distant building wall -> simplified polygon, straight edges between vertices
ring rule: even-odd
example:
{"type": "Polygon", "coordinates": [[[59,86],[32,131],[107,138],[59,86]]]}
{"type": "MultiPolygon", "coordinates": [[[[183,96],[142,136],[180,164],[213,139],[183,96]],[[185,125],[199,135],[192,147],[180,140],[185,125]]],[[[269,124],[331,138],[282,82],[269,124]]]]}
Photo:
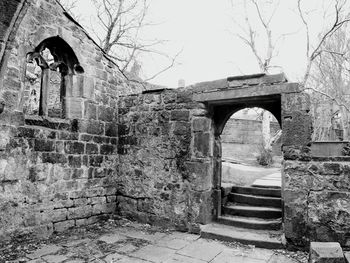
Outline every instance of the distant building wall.
{"type": "MultiPolygon", "coordinates": [[[[259,149],[262,145],[262,122],[258,120],[238,119],[230,118],[227,122],[221,136],[223,147],[223,157],[230,157],[229,155],[233,155],[232,157],[235,157],[235,155],[246,157],[251,156],[259,153],[259,149]]],[[[273,155],[281,155],[281,143],[279,139],[275,144],[272,145],[273,155]]],[[[270,126],[271,136],[274,136],[280,129],[280,125],[276,122],[270,122],[270,126]]]]}

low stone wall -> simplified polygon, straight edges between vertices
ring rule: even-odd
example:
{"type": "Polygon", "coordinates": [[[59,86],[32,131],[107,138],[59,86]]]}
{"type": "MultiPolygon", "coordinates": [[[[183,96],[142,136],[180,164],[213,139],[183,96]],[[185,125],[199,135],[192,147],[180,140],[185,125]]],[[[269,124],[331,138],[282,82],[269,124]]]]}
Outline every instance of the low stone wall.
{"type": "Polygon", "coordinates": [[[350,247],[350,158],[346,157],[323,157],[315,157],[308,161],[286,161],[284,165],[285,185],[284,197],[285,201],[285,233],[289,240],[298,245],[304,246],[311,241],[337,241],[344,247],[350,247]]]}
{"type": "Polygon", "coordinates": [[[192,95],[189,91],[166,90],[153,93],[124,97],[119,100],[119,137],[118,152],[120,156],[118,183],[118,209],[121,214],[145,222],[160,224],[165,224],[169,227],[194,231],[198,231],[198,223],[207,223],[212,217],[212,203],[211,199],[212,189],[212,144],[211,119],[203,104],[196,103],[191,100],[192,95]]]}

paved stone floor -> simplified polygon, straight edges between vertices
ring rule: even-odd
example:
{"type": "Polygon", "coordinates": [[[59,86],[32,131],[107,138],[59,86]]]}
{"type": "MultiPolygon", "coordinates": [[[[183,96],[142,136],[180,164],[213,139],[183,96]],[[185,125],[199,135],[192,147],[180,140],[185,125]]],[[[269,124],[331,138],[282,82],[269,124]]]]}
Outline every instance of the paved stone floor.
{"type": "Polygon", "coordinates": [[[118,225],[108,224],[108,226],[100,226],[93,228],[70,231],[58,235],[35,247],[34,250],[27,251],[18,258],[9,262],[35,262],[39,263],[44,262],[52,263],[67,262],[101,262],[144,263],[148,262],[161,263],[159,262],[174,263],[180,262],[189,263],[201,263],[205,262],[218,263],[233,262],[238,263],[242,262],[253,263],[280,263],[284,262],[288,263],[305,262],[307,255],[303,253],[293,253],[279,250],[278,251],[256,248],[252,246],[246,246],[236,243],[222,243],[217,241],[202,239],[199,235],[155,229],[147,225],[138,224],[130,222],[118,225]]]}

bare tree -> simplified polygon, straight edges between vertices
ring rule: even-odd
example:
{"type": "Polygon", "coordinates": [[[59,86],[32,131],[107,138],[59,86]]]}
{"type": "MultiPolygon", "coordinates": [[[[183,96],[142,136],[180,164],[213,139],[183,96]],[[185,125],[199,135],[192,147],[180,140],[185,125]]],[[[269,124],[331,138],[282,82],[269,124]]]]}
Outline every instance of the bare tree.
{"type": "Polygon", "coordinates": [[[120,67],[121,71],[125,73],[131,69],[134,65],[140,65],[139,57],[145,54],[151,54],[164,57],[168,59],[168,65],[145,80],[149,80],[154,78],[175,65],[175,62],[180,52],[173,56],[171,56],[159,51],[159,46],[166,43],[166,41],[157,39],[151,40],[143,39],[142,34],[142,30],[149,26],[156,25],[146,20],[149,8],[149,4],[147,0],[92,0],[96,8],[97,22],[100,27],[92,26],[92,31],[99,41],[102,48],[120,67]]]}
{"type": "MultiPolygon", "coordinates": [[[[276,50],[277,44],[283,36],[276,38],[274,36],[271,27],[271,23],[279,6],[279,1],[273,3],[273,1],[266,1],[249,0],[247,1],[243,1],[244,15],[244,23],[240,22],[233,18],[233,22],[241,29],[240,33],[235,32],[235,34],[250,50],[254,56],[261,72],[269,73],[271,69],[277,67],[271,63],[276,54],[276,50]],[[264,8],[270,10],[267,14],[263,12],[264,8]],[[252,23],[252,15],[256,19],[255,23],[252,23]],[[258,46],[258,43],[264,42],[263,45],[258,46]]],[[[231,0],[232,6],[236,5],[233,0],[231,0]]]]}
{"type": "MultiPolygon", "coordinates": [[[[347,75],[348,71],[346,67],[349,63],[346,51],[348,48],[344,40],[347,31],[337,34],[344,29],[349,20],[348,6],[345,0],[333,0],[327,1],[331,8],[324,10],[324,18],[328,23],[328,28],[323,32],[319,32],[319,39],[315,44],[311,36],[312,30],[309,20],[309,13],[303,6],[303,0],[296,0],[296,13],[299,17],[305,30],[305,43],[306,41],[305,53],[307,60],[305,72],[300,83],[304,90],[309,90],[312,95],[315,117],[315,131],[314,138],[323,139],[335,138],[334,131],[336,125],[334,125],[336,119],[341,121],[343,129],[348,129],[349,126],[347,101],[344,101],[344,92],[348,86],[347,75]]],[[[279,5],[279,1],[264,1],[250,0],[244,1],[245,19],[245,23],[236,23],[242,30],[244,34],[236,34],[250,49],[254,55],[261,71],[268,72],[273,68],[272,61],[275,56],[278,55],[278,40],[283,39],[292,33],[287,33],[275,36],[271,28],[271,23],[279,5]],[[270,7],[267,13],[262,11],[263,5],[269,5],[270,7]],[[264,49],[257,45],[257,41],[265,41],[264,49]],[[255,17],[255,23],[250,23],[253,19],[249,16],[255,17]]],[[[348,136],[346,131],[343,136],[348,136]]],[[[316,12],[322,12],[321,9],[316,12]]]]}
{"type": "Polygon", "coordinates": [[[341,140],[349,138],[349,113],[350,109],[348,106],[349,102],[346,94],[349,87],[349,62],[350,57],[348,52],[350,45],[350,41],[347,32],[349,28],[347,25],[350,20],[349,12],[347,10],[346,1],[333,1],[333,9],[331,14],[333,18],[327,30],[319,36],[319,40],[313,49],[310,40],[310,27],[301,5],[302,1],[298,0],[297,5],[299,15],[305,28],[306,44],[306,53],[307,61],[306,70],[301,84],[304,89],[311,91],[314,119],[314,128],[313,140],[341,140]]]}
{"type": "MultiPolygon", "coordinates": [[[[261,72],[265,73],[269,73],[271,69],[277,67],[272,64],[272,60],[276,54],[276,48],[278,39],[274,39],[270,25],[275,13],[278,8],[279,2],[273,5],[270,1],[265,1],[249,0],[243,2],[244,12],[244,23],[240,23],[234,20],[235,24],[241,29],[242,33],[237,33],[235,34],[250,50],[254,56],[261,72]],[[263,14],[262,7],[261,5],[268,5],[270,10],[269,14],[263,14]],[[249,14],[253,14],[257,18],[257,22],[254,27],[251,21],[249,14]],[[266,43],[258,48],[258,41],[263,41],[266,43]],[[262,31],[258,29],[262,27],[262,31]]],[[[269,112],[265,110],[261,111],[262,127],[262,135],[263,147],[267,150],[271,148],[270,123],[271,116],[269,112]]],[[[230,2],[234,5],[233,1],[230,2]]]]}
{"type": "Polygon", "coordinates": [[[323,43],[322,48],[323,52],[315,59],[314,64],[310,73],[307,86],[317,87],[317,91],[312,95],[313,103],[313,111],[315,119],[314,123],[315,125],[314,140],[323,140],[327,139],[334,140],[342,139],[346,140],[349,139],[349,106],[350,68],[350,39],[347,33],[349,29],[348,25],[345,25],[335,32],[323,43]]]}
{"type": "Polygon", "coordinates": [[[301,83],[302,85],[306,85],[309,77],[312,66],[314,62],[322,53],[331,51],[324,48],[327,41],[336,32],[340,29],[350,21],[349,13],[344,10],[346,5],[346,1],[342,1],[336,0],[334,2],[334,8],[333,12],[334,20],[326,31],[325,33],[320,33],[320,39],[313,50],[312,49],[310,39],[310,28],[304,13],[301,6],[302,0],[297,1],[298,12],[301,20],[304,25],[306,34],[306,50],[307,64],[303,80],[301,83]]]}

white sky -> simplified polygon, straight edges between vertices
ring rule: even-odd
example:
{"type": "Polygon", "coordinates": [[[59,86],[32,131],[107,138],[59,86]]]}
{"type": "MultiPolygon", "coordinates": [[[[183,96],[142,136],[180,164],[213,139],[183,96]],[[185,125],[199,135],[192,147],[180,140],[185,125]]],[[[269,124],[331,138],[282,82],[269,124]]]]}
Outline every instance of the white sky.
{"type": "MultiPolygon", "coordinates": [[[[166,46],[161,47],[163,51],[171,55],[176,54],[178,50],[184,49],[178,59],[178,64],[150,82],[173,88],[177,87],[178,79],[185,79],[187,85],[198,82],[218,79],[236,75],[258,73],[259,69],[251,50],[234,35],[240,31],[239,27],[232,22],[232,16],[238,21],[242,21],[243,8],[238,1],[233,0],[234,8],[229,0],[149,0],[150,4],[149,20],[160,24],[150,28],[144,33],[147,39],[164,39],[169,40],[166,46]]],[[[279,71],[284,71],[291,82],[301,78],[306,63],[305,48],[305,32],[300,19],[296,13],[296,0],[281,0],[271,24],[272,29],[276,36],[288,33],[294,33],[287,36],[279,42],[279,53],[274,63],[282,67],[279,71]]],[[[308,11],[307,18],[313,33],[310,38],[314,44],[317,36],[324,28],[324,10],[330,9],[320,0],[303,0],[304,10],[308,11]]],[[[148,57],[142,61],[143,73],[149,76],[164,66],[164,61],[156,57],[148,57]]],[[[83,17],[89,17],[94,10],[89,0],[79,0],[78,9],[83,17]]],[[[267,16],[271,12],[271,8],[262,14],[267,16]]],[[[249,11],[249,15],[256,15],[255,11],[249,11]]],[[[265,42],[258,42],[259,46],[265,42]]]]}

